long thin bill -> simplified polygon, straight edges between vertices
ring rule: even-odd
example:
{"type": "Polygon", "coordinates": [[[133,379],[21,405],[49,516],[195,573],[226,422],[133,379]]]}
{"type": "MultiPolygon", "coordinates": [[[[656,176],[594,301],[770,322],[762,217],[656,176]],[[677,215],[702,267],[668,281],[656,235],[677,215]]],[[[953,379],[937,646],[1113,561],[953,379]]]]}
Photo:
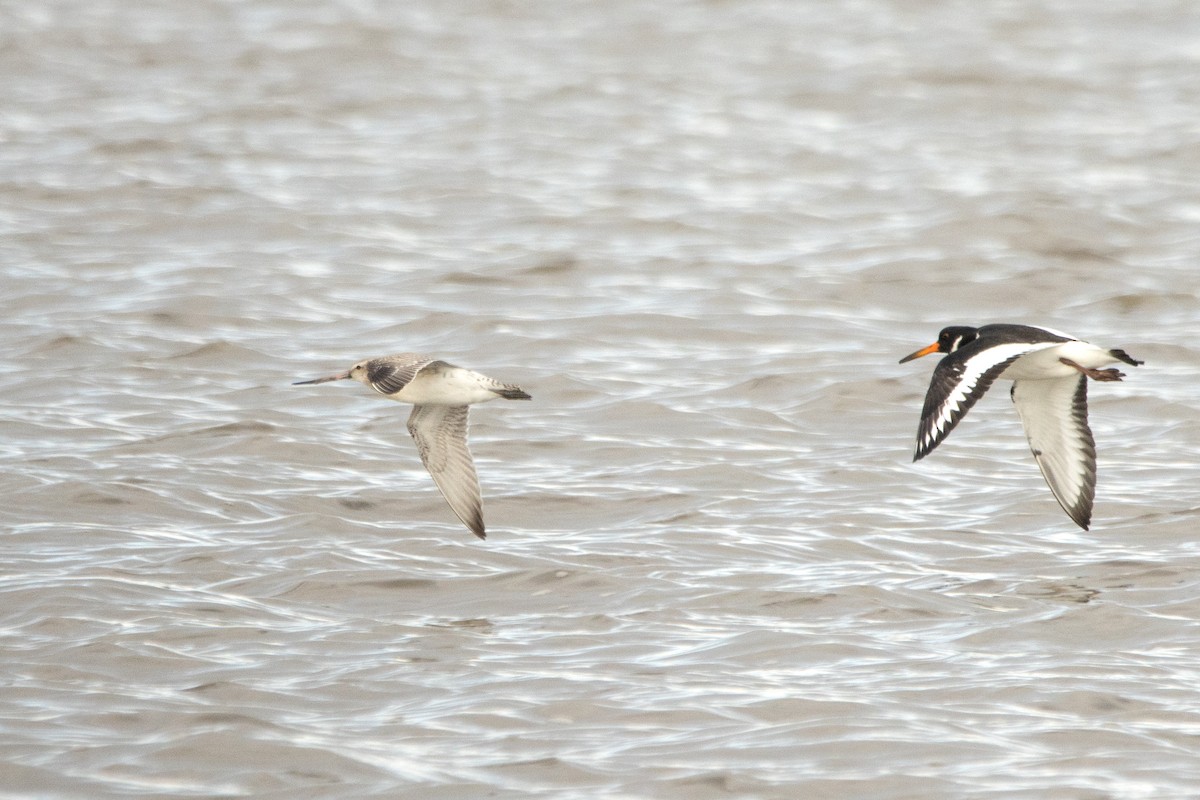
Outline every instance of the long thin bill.
{"type": "Polygon", "coordinates": [[[323,377],[313,379],[294,382],[292,385],[318,384],[332,381],[348,379],[350,378],[350,373],[348,372],[339,373],[323,377]]]}

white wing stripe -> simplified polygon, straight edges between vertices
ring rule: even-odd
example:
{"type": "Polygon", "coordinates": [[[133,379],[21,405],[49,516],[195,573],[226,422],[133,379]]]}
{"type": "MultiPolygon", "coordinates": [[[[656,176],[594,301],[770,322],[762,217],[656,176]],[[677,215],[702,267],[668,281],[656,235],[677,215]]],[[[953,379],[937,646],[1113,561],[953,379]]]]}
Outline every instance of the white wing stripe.
{"type": "Polygon", "coordinates": [[[1054,346],[1058,343],[1010,343],[992,346],[973,354],[965,360],[954,360],[952,355],[943,360],[935,371],[926,402],[926,408],[919,431],[917,454],[918,458],[928,453],[940,442],[988,387],[979,385],[981,380],[988,372],[1010,360],[1036,350],[1054,346]],[[949,385],[944,397],[937,398],[938,390],[949,385]]]}

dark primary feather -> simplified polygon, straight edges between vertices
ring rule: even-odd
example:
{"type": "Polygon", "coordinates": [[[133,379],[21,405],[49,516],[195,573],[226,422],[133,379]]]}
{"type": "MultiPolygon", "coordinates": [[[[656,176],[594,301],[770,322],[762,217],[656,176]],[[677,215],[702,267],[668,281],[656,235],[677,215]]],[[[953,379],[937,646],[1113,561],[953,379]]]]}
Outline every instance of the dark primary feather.
{"type": "Polygon", "coordinates": [[[1015,355],[990,367],[977,378],[973,386],[965,387],[965,394],[955,407],[948,409],[948,421],[939,432],[936,423],[942,416],[942,409],[961,381],[969,359],[982,348],[974,341],[943,358],[935,368],[923,407],[918,433],[916,449],[913,460],[917,461],[926,456],[942,442],[957,425],[970,409],[1012,362],[1022,354],[1015,355]]]}
{"type": "MultiPolygon", "coordinates": [[[[1088,387],[1086,377],[1080,376],[1073,399],[1072,416],[1082,435],[1084,447],[1084,457],[1086,461],[1086,468],[1089,474],[1082,492],[1074,504],[1069,507],[1063,503],[1064,510],[1085,530],[1089,528],[1095,494],[1096,476],[1096,451],[1094,438],[1088,423],[1088,412],[1087,397],[1088,387]]],[[[1039,465],[1042,459],[1038,456],[1039,465]]]]}

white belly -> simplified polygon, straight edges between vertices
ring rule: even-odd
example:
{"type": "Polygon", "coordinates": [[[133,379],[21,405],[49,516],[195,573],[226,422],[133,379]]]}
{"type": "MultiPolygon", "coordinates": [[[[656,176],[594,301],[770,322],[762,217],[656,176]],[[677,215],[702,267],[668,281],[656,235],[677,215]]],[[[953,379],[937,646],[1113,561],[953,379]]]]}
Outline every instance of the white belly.
{"type": "Polygon", "coordinates": [[[498,395],[488,387],[496,385],[493,380],[473,371],[457,367],[450,367],[445,369],[427,368],[418,373],[400,392],[388,396],[392,399],[416,405],[467,405],[496,399],[498,395]]]}
{"type": "Polygon", "coordinates": [[[1107,350],[1082,341],[1070,341],[1031,352],[1021,357],[1006,369],[1000,377],[1010,380],[1028,380],[1053,379],[1076,376],[1081,374],[1075,369],[1059,360],[1065,358],[1087,368],[1098,368],[1117,361],[1107,350]]]}

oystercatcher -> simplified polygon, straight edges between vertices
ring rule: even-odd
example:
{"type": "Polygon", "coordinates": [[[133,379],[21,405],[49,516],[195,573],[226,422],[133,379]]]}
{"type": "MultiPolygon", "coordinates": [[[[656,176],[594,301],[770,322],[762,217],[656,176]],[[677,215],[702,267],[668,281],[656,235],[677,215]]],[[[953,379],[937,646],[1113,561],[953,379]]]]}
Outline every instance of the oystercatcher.
{"type": "Polygon", "coordinates": [[[1105,349],[1052,329],[1016,324],[991,324],[980,327],[954,326],[943,328],[936,342],[901,359],[900,364],[933,353],[948,354],[936,367],[924,402],[913,461],[923,458],[941,443],[997,378],[1012,379],[1011,397],[1021,419],[1036,462],[1057,501],[1076,524],[1087,531],[1090,523],[1096,480],[1096,449],[1087,418],[1087,380],[1118,381],[1126,376],[1116,368],[1100,368],[1118,361],[1134,366],[1144,364],[1119,349],[1105,349]]]}
{"type": "Polygon", "coordinates": [[[502,383],[481,374],[426,356],[409,352],[361,361],[347,371],[320,378],[296,382],[292,385],[315,384],[338,380],[351,379],[364,383],[390,399],[414,404],[406,425],[417,446],[420,457],[450,507],[463,523],[479,538],[486,538],[480,489],[473,461],[467,443],[469,405],[496,399],[528,400],[532,397],[516,385],[502,383]]]}

